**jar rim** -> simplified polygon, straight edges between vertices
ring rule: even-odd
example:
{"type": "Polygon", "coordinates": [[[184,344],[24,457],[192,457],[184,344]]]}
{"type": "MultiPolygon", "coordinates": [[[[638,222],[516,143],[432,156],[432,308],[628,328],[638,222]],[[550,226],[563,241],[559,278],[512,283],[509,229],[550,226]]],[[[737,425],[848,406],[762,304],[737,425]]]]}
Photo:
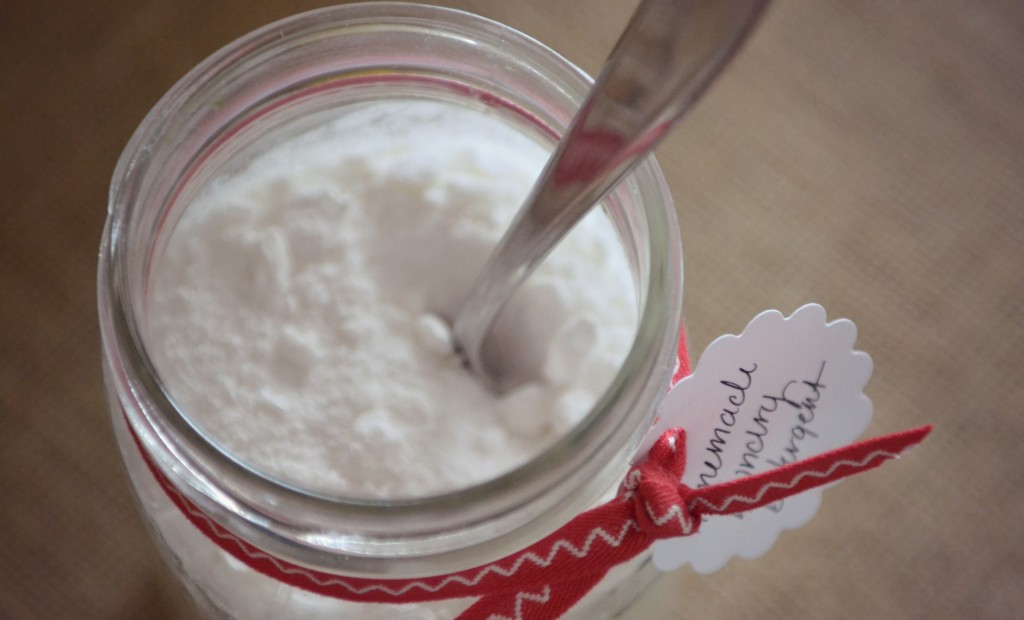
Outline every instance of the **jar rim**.
{"type": "MultiPolygon", "coordinates": [[[[416,27],[502,46],[558,71],[564,87],[585,93],[591,83],[587,75],[542,43],[497,22],[459,10],[400,2],[368,2],[325,8],[295,15],[255,30],[216,52],[183,77],[150,111],[127,145],[117,165],[111,187],[108,220],[101,249],[98,287],[104,357],[118,385],[143,403],[138,412],[126,411],[126,419],[160,466],[185,485],[182,490],[200,505],[227,506],[242,530],[253,531],[257,523],[273,523],[281,536],[280,551],[304,561],[326,550],[367,557],[390,552],[392,542],[401,542],[403,555],[423,555],[436,569],[439,556],[475,545],[496,544],[495,531],[504,529],[507,537],[531,520],[565,510],[551,502],[527,512],[520,506],[555,488],[568,489],[596,471],[596,464],[630,442],[638,442],[671,378],[681,313],[681,244],[672,202],[660,170],[652,157],[641,164],[632,176],[656,198],[641,201],[648,230],[646,296],[639,315],[637,335],[617,375],[589,415],[580,424],[530,460],[497,478],[437,495],[410,498],[372,499],[333,496],[273,480],[245,465],[195,429],[186,415],[175,407],[148,357],[126,261],[132,242],[131,216],[140,207],[131,200],[148,172],[145,158],[162,143],[169,119],[194,102],[201,85],[252,60],[255,54],[282,50],[298,41],[317,36],[340,36],[346,29],[416,27]],[[336,519],[365,526],[364,535],[339,542],[314,534],[336,519]],[[462,532],[440,544],[436,538],[446,528],[432,529],[421,524],[459,513],[462,532]],[[283,516],[283,507],[301,507],[308,520],[299,523],[283,516]],[[638,407],[643,410],[617,417],[611,414],[638,407]],[[378,539],[365,532],[389,532],[378,539]],[[589,466],[574,470],[583,461],[589,466]],[[635,377],[646,378],[638,386],[635,377]]],[[[454,567],[466,561],[453,558],[454,567]]]]}

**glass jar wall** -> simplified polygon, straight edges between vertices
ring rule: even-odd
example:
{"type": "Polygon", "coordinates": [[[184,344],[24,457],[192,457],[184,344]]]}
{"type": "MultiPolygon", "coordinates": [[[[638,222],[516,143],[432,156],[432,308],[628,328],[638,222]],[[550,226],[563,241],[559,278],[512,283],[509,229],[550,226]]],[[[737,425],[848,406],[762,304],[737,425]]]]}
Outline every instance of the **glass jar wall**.
{"type": "MultiPolygon", "coordinates": [[[[667,386],[675,361],[681,302],[681,248],[672,203],[653,158],[644,163],[605,201],[604,210],[616,229],[632,270],[639,320],[633,345],[610,386],[580,423],[531,460],[508,473],[471,487],[428,497],[373,500],[328,494],[270,477],[243,462],[201,428],[180,405],[155,368],[147,336],[147,307],[154,269],[177,222],[204,187],[243,166],[278,137],[292,136],[353,106],[384,100],[417,99],[466,107],[499,117],[532,139],[553,146],[587,92],[589,79],[550,49],[502,25],[466,13],[394,2],[342,6],[299,15],[263,28],[226,47],[189,73],[153,108],[128,144],[115,172],[99,268],[99,297],[105,373],[116,434],[140,503],[165,556],[208,616],[220,618],[450,618],[469,604],[465,600],[403,605],[359,604],[314,595],[254,571],[224,552],[180,509],[183,501],[211,524],[274,558],[342,576],[404,578],[443,574],[481,565],[529,545],[614,491],[667,386]]],[[[583,618],[603,617],[624,606],[653,574],[642,559],[616,570],[573,611],[583,618]]]]}

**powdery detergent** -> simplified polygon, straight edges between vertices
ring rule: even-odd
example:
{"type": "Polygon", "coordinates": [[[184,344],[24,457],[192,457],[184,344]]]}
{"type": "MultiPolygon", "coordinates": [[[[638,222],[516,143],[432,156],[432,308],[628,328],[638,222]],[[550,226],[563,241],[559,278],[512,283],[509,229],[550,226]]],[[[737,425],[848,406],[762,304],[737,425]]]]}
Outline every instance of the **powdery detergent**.
{"type": "MultiPolygon", "coordinates": [[[[499,119],[465,107],[423,100],[399,100],[351,106],[340,118],[268,147],[236,172],[214,179],[185,211],[153,268],[147,317],[148,347],[161,379],[179,407],[218,443],[257,469],[308,488],[349,497],[394,498],[424,496],[466,487],[499,476],[529,460],[581,420],[607,387],[632,343],[637,320],[631,271],[614,228],[602,213],[594,211],[552,254],[500,315],[488,344],[489,360],[518,386],[496,397],[465,370],[452,350],[449,321],[547,160],[548,150],[499,119]]],[[[282,584],[251,571],[206,540],[155,489],[145,501],[167,505],[150,513],[162,525],[165,541],[205,596],[241,618],[448,618],[466,606],[465,600],[415,605],[362,605],[326,599],[282,584]]]]}

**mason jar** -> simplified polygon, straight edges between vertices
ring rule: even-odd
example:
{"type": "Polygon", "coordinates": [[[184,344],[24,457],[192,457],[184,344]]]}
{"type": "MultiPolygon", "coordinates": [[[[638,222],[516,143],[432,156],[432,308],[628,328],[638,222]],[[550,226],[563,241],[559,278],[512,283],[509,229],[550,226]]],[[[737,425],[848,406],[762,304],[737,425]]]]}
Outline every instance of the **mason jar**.
{"type": "MultiPolygon", "coordinates": [[[[105,378],[116,436],[143,513],[162,552],[208,618],[452,618],[472,602],[467,599],[405,604],[361,603],[319,596],[249,567],[215,544],[218,536],[238,540],[262,558],[340,576],[382,579],[404,579],[446,574],[489,563],[525,547],[613,495],[668,386],[677,363],[681,308],[681,247],[673,204],[655,159],[647,158],[601,205],[619,236],[632,273],[639,324],[631,348],[610,385],[582,421],[549,447],[513,471],[470,487],[428,497],[371,500],[333,495],[261,474],[196,426],[155,371],[145,327],[152,272],[176,220],[206,184],[253,155],[264,137],[356,103],[413,97],[485,110],[552,148],[588,92],[590,78],[549,48],[502,24],[456,10],[402,3],[368,3],[339,6],[297,15],[262,28],[230,44],[193,69],[160,100],[131,138],[114,172],[99,263],[98,292],[105,378]]],[[[627,606],[657,573],[643,556],[612,571],[570,614],[590,619],[610,616],[627,606]]]]}

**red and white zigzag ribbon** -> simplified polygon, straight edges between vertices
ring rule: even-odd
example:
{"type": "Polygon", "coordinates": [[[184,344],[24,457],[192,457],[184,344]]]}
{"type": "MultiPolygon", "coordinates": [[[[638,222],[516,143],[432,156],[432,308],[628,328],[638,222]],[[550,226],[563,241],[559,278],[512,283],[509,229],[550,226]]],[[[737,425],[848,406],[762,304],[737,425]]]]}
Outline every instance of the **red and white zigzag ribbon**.
{"type": "MultiPolygon", "coordinates": [[[[237,537],[199,509],[158,469],[140,444],[139,451],[158,483],[186,518],[216,545],[252,569],[281,582],[328,597],[367,603],[410,603],[469,597],[478,598],[458,619],[512,620],[558,618],[601,581],[610,569],[633,558],[649,548],[655,540],[695,534],[704,516],[735,514],[764,506],[799,493],[876,467],[923,440],[931,429],[930,425],[846,446],[782,467],[719,484],[694,489],[680,483],[686,463],[684,430],[676,428],[665,432],[649,451],[647,459],[629,471],[615,499],[581,514],[544,539],[492,563],[459,572],[418,579],[369,579],[341,576],[299,566],[276,557],[237,537]]],[[[674,384],[690,373],[684,331],[680,336],[674,384]]]]}
{"type": "Polygon", "coordinates": [[[655,540],[690,535],[698,531],[703,516],[735,514],[764,506],[809,489],[876,467],[923,440],[932,428],[927,426],[853,444],[772,470],[693,490],[680,482],[685,465],[685,435],[682,429],[667,430],[650,450],[647,460],[630,470],[615,499],[579,515],[547,537],[519,551],[487,565],[445,575],[415,579],[368,579],[339,576],[302,567],[272,556],[227,531],[186,498],[152,462],[140,447],[147,464],[165,492],[191,523],[219,547],[254,570],[289,585],[329,597],[368,603],[408,603],[467,597],[480,597],[458,619],[486,619],[557,618],[573,606],[615,566],[628,561],[649,548],[655,540]]]}

